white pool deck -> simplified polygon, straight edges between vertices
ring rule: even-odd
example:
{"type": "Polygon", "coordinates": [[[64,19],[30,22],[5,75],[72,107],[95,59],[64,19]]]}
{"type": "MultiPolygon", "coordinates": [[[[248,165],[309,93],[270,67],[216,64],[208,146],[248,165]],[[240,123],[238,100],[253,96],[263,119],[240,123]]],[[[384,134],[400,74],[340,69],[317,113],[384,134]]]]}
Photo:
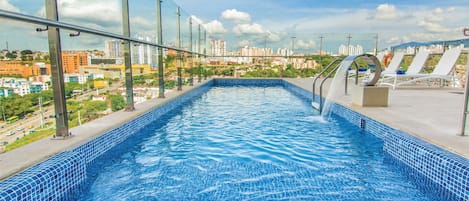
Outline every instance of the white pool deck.
{"type": "MultiPolygon", "coordinates": [[[[406,88],[402,89],[390,90],[390,98],[388,107],[362,107],[351,104],[351,97],[347,96],[338,102],[343,105],[356,111],[379,121],[390,126],[404,131],[410,134],[464,157],[469,158],[469,137],[460,136],[461,120],[464,98],[462,93],[463,89],[447,88],[406,88]]],[[[130,120],[191,90],[193,87],[185,86],[182,91],[173,91],[165,94],[166,98],[162,99],[155,99],[139,104],[135,106],[135,111],[129,112],[120,111],[80,126],[71,129],[73,136],[65,140],[54,140],[50,138],[43,139],[12,151],[0,154],[0,180],[4,179],[52,156],[62,151],[71,149],[101,134],[130,120]]],[[[302,79],[285,79],[286,81],[311,91],[312,81],[311,77],[302,79]]],[[[194,83],[195,87],[202,83],[194,83]]]]}

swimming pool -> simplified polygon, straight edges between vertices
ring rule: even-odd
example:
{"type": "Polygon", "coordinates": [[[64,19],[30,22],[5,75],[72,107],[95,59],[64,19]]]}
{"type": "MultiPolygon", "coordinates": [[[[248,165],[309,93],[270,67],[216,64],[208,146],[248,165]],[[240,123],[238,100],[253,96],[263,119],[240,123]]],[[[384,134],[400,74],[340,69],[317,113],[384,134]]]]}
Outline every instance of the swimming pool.
{"type": "MultiPolygon", "coordinates": [[[[281,79],[212,79],[174,97],[167,97],[163,104],[157,104],[140,112],[137,117],[116,126],[95,137],[90,138],[82,144],[72,147],[4,180],[0,181],[0,201],[19,200],[64,200],[91,199],[94,195],[83,195],[84,191],[94,193],[93,188],[104,188],[105,186],[92,186],[101,177],[96,173],[105,172],[123,157],[137,152],[125,150],[139,150],[138,145],[144,143],[147,138],[157,131],[151,132],[142,135],[142,130],[159,124],[152,124],[157,119],[169,119],[178,114],[168,114],[172,112],[184,111],[179,108],[188,105],[195,105],[192,101],[202,96],[212,88],[237,86],[260,87],[282,87],[290,93],[295,94],[295,99],[300,99],[307,103],[311,103],[311,92],[287,80],[281,79]]],[[[408,183],[426,195],[433,193],[430,197],[434,200],[469,200],[469,160],[412,136],[396,128],[391,127],[339,104],[333,103],[331,107],[333,118],[332,122],[340,122],[341,126],[349,127],[360,133],[372,134],[378,138],[379,154],[383,153],[382,161],[388,167],[398,169],[395,173],[402,177],[404,174],[408,183]]],[[[275,174],[264,178],[259,176],[263,171],[250,171],[250,176],[264,180],[273,177],[275,181],[284,181],[273,187],[268,183],[267,189],[278,189],[283,191],[285,196],[298,195],[284,189],[293,187],[283,183],[294,183],[304,187],[309,184],[307,188],[311,188],[317,192],[329,195],[318,190],[319,184],[324,184],[330,190],[335,183],[325,183],[320,180],[309,180],[303,183],[296,177],[292,180],[282,179],[275,174]]],[[[262,170],[265,163],[241,163],[237,161],[222,163],[214,163],[220,167],[206,161],[206,167],[219,167],[223,170],[231,166],[246,170],[262,170]]],[[[192,178],[196,177],[204,180],[197,180],[198,184],[208,184],[203,177],[190,175],[195,172],[183,168],[192,167],[189,162],[181,163],[181,168],[168,170],[162,173],[181,170],[177,173],[192,173],[185,176],[192,178]]],[[[277,165],[264,168],[273,172],[287,172],[291,170],[298,170],[304,166],[297,167],[296,163],[290,162],[291,169],[279,169],[277,165]]],[[[232,186],[228,189],[238,187],[231,191],[227,190],[225,194],[214,194],[211,198],[226,197],[231,192],[242,192],[250,186],[232,186]]],[[[345,197],[350,189],[345,189],[341,198],[348,200],[356,200],[356,197],[345,197]]],[[[313,110],[304,121],[316,121],[313,110]]],[[[140,186],[154,190],[153,183],[144,183],[140,186]]],[[[222,192],[214,190],[222,187],[215,186],[211,188],[206,188],[207,192],[222,192]]],[[[343,175],[337,173],[336,181],[341,184],[343,175]]],[[[251,185],[262,187],[262,182],[251,185]]],[[[150,200],[155,199],[150,196],[143,198],[150,200]]],[[[141,190],[144,195],[149,192],[141,190]]],[[[324,177],[335,177],[328,174],[324,177]]],[[[210,198],[200,196],[195,198],[210,198]]],[[[300,195],[294,198],[300,200],[300,195]]],[[[327,197],[317,199],[328,199],[327,197]]],[[[258,200],[266,199],[263,197],[258,200]]]]}
{"type": "Polygon", "coordinates": [[[79,196],[80,200],[270,200],[277,199],[302,200],[432,200],[430,192],[425,192],[414,183],[410,182],[398,168],[387,161],[383,149],[383,141],[340,118],[322,119],[307,101],[296,96],[280,86],[230,86],[211,88],[208,92],[183,107],[177,108],[145,127],[123,145],[112,150],[97,160],[98,162],[90,168],[84,192],[79,196]]]}

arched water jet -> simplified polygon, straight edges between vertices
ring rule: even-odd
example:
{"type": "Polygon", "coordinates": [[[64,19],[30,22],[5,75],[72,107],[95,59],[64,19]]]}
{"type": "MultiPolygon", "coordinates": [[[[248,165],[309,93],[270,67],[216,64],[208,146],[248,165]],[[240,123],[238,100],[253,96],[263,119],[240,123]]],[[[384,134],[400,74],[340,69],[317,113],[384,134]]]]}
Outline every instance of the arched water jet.
{"type": "MultiPolygon", "coordinates": [[[[326,116],[330,114],[331,105],[342,97],[347,95],[348,82],[349,76],[349,69],[354,63],[356,64],[361,59],[367,66],[373,76],[369,76],[367,80],[367,76],[363,79],[362,83],[358,83],[358,76],[360,75],[359,68],[361,66],[357,66],[355,70],[355,85],[371,86],[375,86],[379,79],[382,70],[381,65],[377,58],[373,55],[367,54],[362,55],[354,55],[346,57],[333,71],[335,71],[335,75],[331,83],[329,88],[328,93],[325,99],[324,106],[320,107],[320,111],[323,116],[326,116]],[[346,90],[339,90],[344,88],[346,90]]],[[[328,77],[328,76],[322,81],[321,86],[321,90],[324,82],[328,77]]]]}

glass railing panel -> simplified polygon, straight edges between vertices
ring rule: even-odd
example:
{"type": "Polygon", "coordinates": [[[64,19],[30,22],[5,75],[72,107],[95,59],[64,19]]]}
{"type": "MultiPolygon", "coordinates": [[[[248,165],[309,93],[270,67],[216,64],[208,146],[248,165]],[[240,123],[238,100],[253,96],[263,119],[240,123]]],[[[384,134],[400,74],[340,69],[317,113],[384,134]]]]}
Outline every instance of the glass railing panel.
{"type": "MultiPolygon", "coordinates": [[[[194,31],[191,27],[192,20],[191,19],[191,15],[184,10],[185,9],[180,8],[180,12],[181,40],[181,48],[187,51],[192,51],[193,49],[192,43],[191,45],[191,40],[193,41],[195,39],[194,35],[194,31]]],[[[183,83],[184,85],[188,85],[190,81],[191,77],[191,72],[192,72],[194,68],[190,66],[193,65],[192,56],[187,52],[182,55],[183,59],[182,68],[182,73],[183,83]]]]}
{"type": "Polygon", "coordinates": [[[70,128],[84,124],[122,109],[126,106],[125,91],[125,85],[124,42],[119,40],[83,33],[78,36],[70,36],[72,32],[62,31],[62,60],[64,72],[65,91],[67,108],[69,120],[68,121],[70,128]]]}
{"type": "Polygon", "coordinates": [[[145,101],[158,97],[159,86],[158,77],[158,66],[160,66],[158,59],[158,52],[156,47],[151,46],[142,44],[131,43],[132,53],[132,69],[133,81],[134,99],[135,105],[145,101]]]}
{"type": "Polygon", "coordinates": [[[129,12],[131,37],[145,41],[156,43],[157,41],[157,10],[156,1],[147,1],[143,3],[139,1],[129,1],[129,12]]]}
{"type": "Polygon", "coordinates": [[[107,32],[118,34],[122,34],[122,1],[118,0],[101,0],[99,1],[58,1],[58,7],[59,19],[60,21],[85,27],[107,32]]]}
{"type": "Polygon", "coordinates": [[[27,1],[27,3],[24,1],[7,0],[3,0],[0,4],[0,9],[13,12],[29,15],[37,17],[41,17],[45,18],[45,1],[36,0],[32,1],[27,1]]]}
{"type": "Polygon", "coordinates": [[[1,19],[2,23],[0,30],[0,35],[3,40],[0,46],[0,147],[0,151],[14,149],[40,138],[55,134],[54,105],[51,87],[51,72],[48,49],[47,32],[37,32],[36,30],[39,26],[20,22],[1,19]]]}

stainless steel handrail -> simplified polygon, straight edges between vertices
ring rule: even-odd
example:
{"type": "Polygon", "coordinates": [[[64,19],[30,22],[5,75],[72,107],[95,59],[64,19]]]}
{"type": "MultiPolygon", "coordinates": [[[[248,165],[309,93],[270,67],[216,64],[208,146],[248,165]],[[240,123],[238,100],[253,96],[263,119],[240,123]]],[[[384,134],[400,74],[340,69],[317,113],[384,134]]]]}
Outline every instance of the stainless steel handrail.
{"type": "Polygon", "coordinates": [[[469,103],[468,105],[469,93],[469,56],[469,52],[467,52],[467,56],[466,73],[466,77],[464,96],[463,110],[462,117],[461,127],[460,134],[461,136],[465,136],[465,132],[467,123],[467,116],[469,112],[468,109],[469,103]]]}
{"type": "MultiPolygon", "coordinates": [[[[358,83],[358,76],[359,72],[358,67],[359,66],[356,62],[356,59],[359,58],[365,59],[365,61],[369,64],[367,65],[374,64],[375,66],[375,74],[372,80],[368,82],[365,83],[366,86],[371,86],[375,85],[379,78],[381,73],[381,65],[380,65],[378,60],[377,59],[374,55],[367,54],[364,54],[360,55],[352,55],[340,60],[342,62],[346,60],[350,60],[353,61],[349,64],[352,65],[352,64],[356,66],[355,84],[357,85],[358,83]]],[[[342,64],[335,66],[334,67],[330,72],[329,71],[323,80],[322,79],[321,83],[319,87],[320,88],[319,99],[319,112],[322,113],[323,109],[323,98],[322,100],[323,92],[323,86],[326,80],[330,78],[332,74],[336,72],[337,70],[342,64]]],[[[334,63],[340,59],[336,59],[327,66],[325,70],[324,70],[314,79],[313,84],[313,100],[312,100],[314,103],[315,95],[315,84],[318,78],[325,73],[328,69],[332,67],[334,63]]],[[[348,82],[348,70],[345,74],[345,94],[347,94],[348,82]]]]}
{"type": "Polygon", "coordinates": [[[0,17],[18,21],[26,22],[51,27],[61,28],[69,30],[96,35],[113,38],[136,43],[144,44],[157,47],[174,50],[176,51],[189,53],[203,56],[203,54],[173,47],[163,45],[142,40],[137,39],[123,35],[107,32],[76,25],[48,19],[43,18],[34,16],[17,13],[0,9],[0,17]]]}
{"type": "Polygon", "coordinates": [[[319,107],[320,105],[319,110],[320,114],[322,114],[323,108],[323,98],[322,100],[323,92],[323,85],[328,78],[330,78],[331,75],[336,72],[336,70],[341,66],[339,65],[338,65],[334,67],[325,77],[321,82],[320,85],[319,102],[319,107]]]}
{"type": "MultiPolygon", "coordinates": [[[[312,100],[314,103],[315,99],[315,89],[316,81],[328,70],[336,63],[343,60],[342,58],[337,58],[334,60],[327,66],[314,78],[312,88],[312,100]]],[[[321,99],[321,96],[320,97],[321,99]]]]}

